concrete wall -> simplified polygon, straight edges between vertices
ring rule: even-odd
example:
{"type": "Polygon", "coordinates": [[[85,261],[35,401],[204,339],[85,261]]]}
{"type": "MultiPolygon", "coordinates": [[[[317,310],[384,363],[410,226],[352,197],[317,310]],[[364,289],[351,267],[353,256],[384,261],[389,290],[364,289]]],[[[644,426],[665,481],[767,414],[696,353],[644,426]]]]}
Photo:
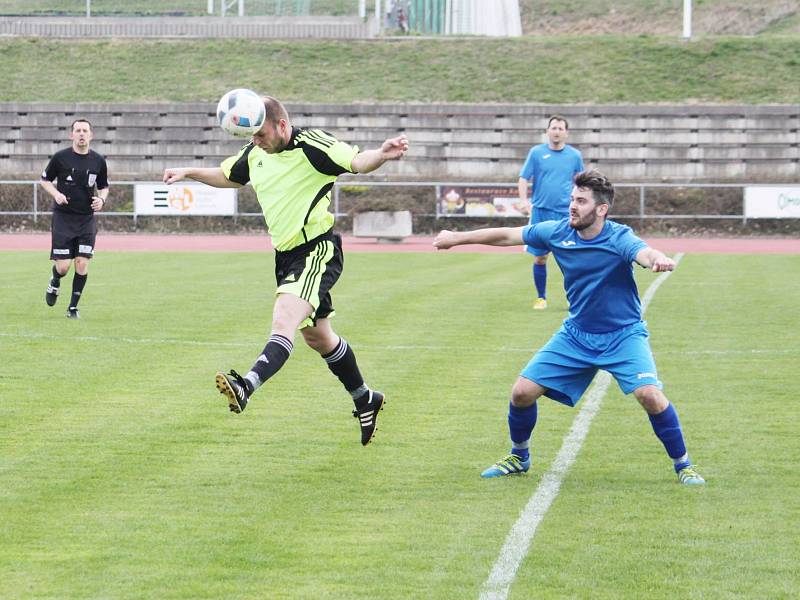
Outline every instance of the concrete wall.
{"type": "Polygon", "coordinates": [[[57,38],[249,38],[257,39],[274,38],[358,39],[374,37],[377,32],[377,24],[373,17],[365,21],[357,16],[347,17],[255,17],[248,17],[79,17],[0,17],[0,36],[15,36],[57,38]]]}
{"type": "MultiPolygon", "coordinates": [[[[319,127],[363,148],[375,147],[388,137],[404,131],[412,143],[407,160],[383,166],[374,177],[381,179],[473,181],[515,181],[530,146],[541,142],[548,115],[559,112],[570,120],[570,142],[582,151],[587,165],[597,166],[616,181],[799,181],[800,173],[800,105],[762,106],[586,106],[425,104],[330,104],[286,103],[294,124],[319,127]]],[[[54,152],[68,144],[69,125],[77,117],[89,118],[95,129],[94,148],[108,158],[112,179],[159,176],[165,167],[183,165],[214,166],[241,146],[242,140],[229,137],[216,126],[213,103],[128,104],[0,103],[0,177],[17,176],[36,177],[54,152]]]]}

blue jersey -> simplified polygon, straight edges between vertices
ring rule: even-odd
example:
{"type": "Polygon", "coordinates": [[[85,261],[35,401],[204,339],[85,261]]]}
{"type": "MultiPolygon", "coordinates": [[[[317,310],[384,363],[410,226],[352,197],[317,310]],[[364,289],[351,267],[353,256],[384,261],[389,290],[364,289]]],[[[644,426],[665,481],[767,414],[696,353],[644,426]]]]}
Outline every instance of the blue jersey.
{"type": "Polygon", "coordinates": [[[519,177],[529,181],[533,180],[533,195],[531,201],[534,207],[559,212],[566,215],[571,197],[574,175],[584,170],[583,160],[580,152],[575,148],[569,145],[560,150],[554,150],[547,144],[540,144],[531,149],[520,173],[519,177]]]}
{"type": "Polygon", "coordinates": [[[608,220],[598,236],[589,240],[581,239],[570,225],[568,219],[551,221],[525,227],[523,233],[524,242],[536,249],[551,251],[564,276],[564,285],[569,305],[569,315],[567,321],[582,330],[591,333],[603,333],[617,330],[641,321],[641,306],[632,266],[637,253],[648,246],[627,226],[608,220]]]}

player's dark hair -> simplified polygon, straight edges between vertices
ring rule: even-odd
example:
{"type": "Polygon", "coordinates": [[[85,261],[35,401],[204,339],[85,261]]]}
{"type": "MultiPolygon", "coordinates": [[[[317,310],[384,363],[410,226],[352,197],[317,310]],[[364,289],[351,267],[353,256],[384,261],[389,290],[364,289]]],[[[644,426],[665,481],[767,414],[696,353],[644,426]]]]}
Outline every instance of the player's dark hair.
{"type": "Polygon", "coordinates": [[[89,125],[89,129],[92,130],[92,124],[87,119],[83,118],[80,118],[73,121],[70,128],[70,131],[74,130],[74,127],[76,123],[86,123],[89,125]]]}
{"type": "Polygon", "coordinates": [[[615,191],[613,185],[604,174],[597,170],[592,169],[578,173],[574,178],[574,185],[580,189],[588,189],[592,191],[594,200],[598,204],[606,204],[612,207],[615,191]]]}
{"type": "Polygon", "coordinates": [[[274,97],[264,96],[263,99],[266,112],[265,121],[270,121],[276,125],[281,118],[287,121],[289,121],[288,113],[282,103],[274,97]]]}
{"type": "Polygon", "coordinates": [[[569,130],[569,125],[567,119],[563,116],[559,114],[554,114],[556,115],[553,115],[549,118],[547,128],[549,129],[553,121],[560,121],[564,123],[565,129],[569,130]]]}

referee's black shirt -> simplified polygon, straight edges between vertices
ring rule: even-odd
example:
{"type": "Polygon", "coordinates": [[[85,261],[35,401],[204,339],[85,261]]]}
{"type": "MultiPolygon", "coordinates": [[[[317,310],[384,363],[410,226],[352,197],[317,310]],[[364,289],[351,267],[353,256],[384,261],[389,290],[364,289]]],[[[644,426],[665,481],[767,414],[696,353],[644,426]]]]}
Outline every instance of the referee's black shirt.
{"type": "Polygon", "coordinates": [[[78,154],[70,147],[56,152],[51,159],[42,174],[42,178],[51,181],[57,180],[56,189],[67,197],[69,203],[62,205],[53,202],[53,211],[76,214],[93,214],[91,206],[92,196],[95,185],[98,190],[108,188],[106,161],[103,156],[93,150],[89,150],[88,154],[78,154]]]}

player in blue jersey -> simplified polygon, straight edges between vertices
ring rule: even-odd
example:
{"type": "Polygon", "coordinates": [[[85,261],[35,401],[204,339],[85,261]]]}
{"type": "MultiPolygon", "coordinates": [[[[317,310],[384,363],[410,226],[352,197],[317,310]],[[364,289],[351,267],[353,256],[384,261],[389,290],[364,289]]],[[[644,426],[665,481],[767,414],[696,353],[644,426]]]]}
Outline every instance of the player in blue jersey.
{"type": "Polygon", "coordinates": [[[465,232],[441,231],[433,243],[440,250],[467,243],[506,246],[527,244],[538,250],[552,252],[564,275],[564,284],[570,309],[568,317],[547,344],[534,355],[513,386],[508,418],[512,448],[510,454],[483,472],[485,478],[524,473],[530,468],[530,440],[537,418],[537,399],[543,395],[570,406],[575,406],[599,369],[610,371],[624,393],[632,393],[648,414],[655,434],[663,444],[682,484],[704,484],[689,458],[677,413],[663,392],[650,347],[632,267],[633,262],[657,272],[674,270],[675,262],[658,250],[649,247],[626,226],[606,219],[614,197],[614,187],[602,173],[592,170],[580,173],[575,178],[567,219],[515,228],[491,228],[465,232]]]}
{"type": "MultiPolygon", "coordinates": [[[[580,151],[565,142],[568,136],[568,122],[562,115],[552,115],[549,120],[546,132],[548,142],[532,147],[523,166],[518,179],[518,191],[521,205],[530,215],[530,224],[535,224],[550,220],[559,220],[567,217],[574,176],[585,169],[580,151]],[[533,193],[529,203],[528,196],[529,181],[533,183],[533,193]]],[[[527,251],[534,255],[533,278],[537,296],[533,308],[542,310],[547,307],[546,297],[547,259],[550,251],[527,245],[527,251]]]]}

